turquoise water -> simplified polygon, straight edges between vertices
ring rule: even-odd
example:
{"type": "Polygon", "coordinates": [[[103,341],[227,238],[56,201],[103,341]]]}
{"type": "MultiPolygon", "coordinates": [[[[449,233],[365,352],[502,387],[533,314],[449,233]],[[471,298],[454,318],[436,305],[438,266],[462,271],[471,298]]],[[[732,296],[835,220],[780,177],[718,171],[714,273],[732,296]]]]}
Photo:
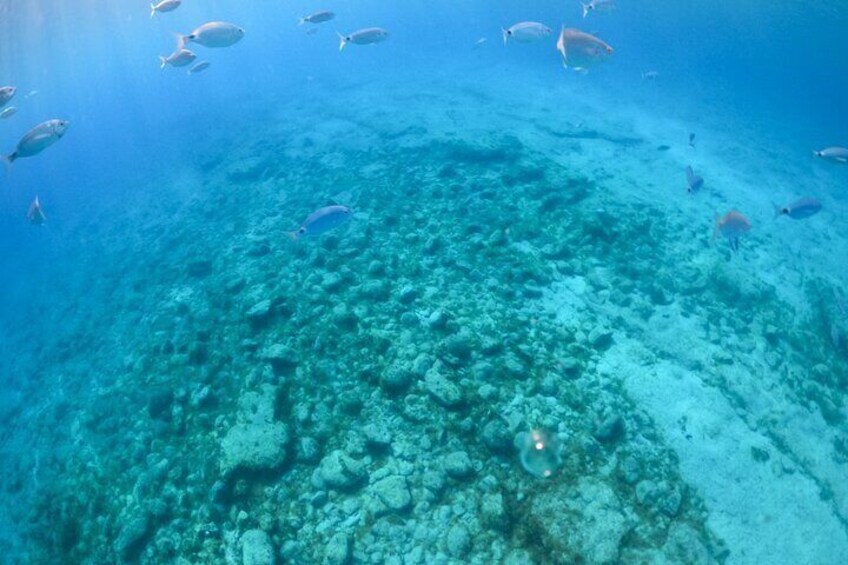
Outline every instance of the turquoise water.
{"type": "Polygon", "coordinates": [[[846,7],[836,3],[617,2],[616,10],[582,16],[579,2],[238,2],[191,2],[151,18],[145,2],[71,2],[0,2],[0,86],[15,85],[14,115],[0,120],[0,153],[9,155],[30,128],[50,118],[70,120],[67,134],[35,156],[17,159],[0,177],[0,468],[0,563],[844,563],[848,561],[848,297],[847,166],[812,156],[813,150],[848,145],[846,7]],[[158,65],[175,47],[176,35],[218,19],[243,27],[245,38],[226,48],[186,45],[211,67],[197,74],[158,65]],[[615,50],[586,73],[563,68],[556,44],[562,24],[595,34],[615,50]],[[352,218],[323,232],[290,239],[312,213],[328,205],[351,207],[352,218]],[[539,21],[553,31],[534,43],[503,42],[500,29],[522,21],[539,21]],[[337,34],[373,26],[389,30],[384,43],[340,47],[337,34]],[[749,223],[734,251],[715,222],[734,210],[749,223]],[[819,200],[822,211],[803,220],[773,214],[804,196],[819,200]],[[336,13],[328,23],[298,25],[299,18],[324,8],[336,13]],[[29,223],[26,212],[37,194],[47,220],[42,226],[29,223]],[[705,180],[702,188],[687,193],[686,165],[705,180]]]}

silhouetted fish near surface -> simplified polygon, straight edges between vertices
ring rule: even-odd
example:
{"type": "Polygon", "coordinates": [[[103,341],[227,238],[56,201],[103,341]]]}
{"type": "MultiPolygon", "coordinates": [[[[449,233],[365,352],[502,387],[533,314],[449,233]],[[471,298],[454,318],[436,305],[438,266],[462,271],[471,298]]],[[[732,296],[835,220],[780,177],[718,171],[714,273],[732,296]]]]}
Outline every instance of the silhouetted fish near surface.
{"type": "Polygon", "coordinates": [[[43,225],[46,220],[46,218],[39,200],[37,195],[34,200],[30,205],[27,214],[27,218],[31,224],[38,225],[43,225]]]}
{"type": "Polygon", "coordinates": [[[386,40],[389,35],[388,31],[382,28],[375,27],[358,30],[348,35],[343,35],[337,32],[340,39],[339,49],[340,53],[348,43],[359,45],[375,44],[386,40]]]}
{"type": "Polygon", "coordinates": [[[177,9],[181,4],[183,0],[162,0],[157,3],[151,3],[150,6],[151,9],[150,16],[152,19],[157,12],[162,13],[169,12],[177,9]]]}
{"type": "Polygon", "coordinates": [[[201,61],[194,65],[194,66],[187,70],[187,74],[196,74],[202,72],[210,67],[211,63],[208,61],[201,61]]]}
{"type": "Polygon", "coordinates": [[[163,69],[167,66],[178,67],[183,67],[189,65],[196,59],[196,55],[191,51],[185,48],[181,48],[176,51],[167,57],[161,56],[159,57],[160,61],[160,68],[163,69]]]}
{"type": "Polygon", "coordinates": [[[713,240],[720,234],[727,239],[731,250],[736,251],[738,250],[740,236],[750,231],[751,227],[750,223],[744,215],[737,211],[730,211],[723,218],[716,214],[715,219],[715,225],[713,235],[713,240]]]}
{"type": "Polygon", "coordinates": [[[688,189],[687,189],[690,194],[695,194],[702,188],[704,183],[703,178],[695,174],[691,166],[686,166],[686,175],[687,179],[688,189]]]}
{"type": "Polygon", "coordinates": [[[8,103],[14,96],[18,88],[11,86],[5,86],[0,88],[0,107],[1,107],[8,103]]]}
{"type": "Polygon", "coordinates": [[[848,164],[848,148],[835,146],[833,147],[829,147],[818,151],[814,151],[814,155],[828,161],[840,164],[848,164]]]}
{"type": "Polygon", "coordinates": [[[581,4],[583,11],[583,18],[585,19],[590,11],[607,12],[613,11],[615,8],[615,0],[592,0],[587,4],[581,4]]]}
{"type": "Polygon", "coordinates": [[[244,37],[245,33],[244,29],[228,22],[215,21],[206,23],[197,28],[188,35],[181,35],[179,40],[178,47],[183,48],[188,42],[193,42],[208,48],[219,48],[228,47],[238,42],[244,37]]]}
{"type": "Polygon", "coordinates": [[[69,125],[69,121],[57,119],[53,119],[38,124],[23,136],[12,153],[3,157],[6,163],[10,164],[19,158],[26,157],[30,157],[38,154],[61,138],[65,133],[69,125]]]}
{"type": "Polygon", "coordinates": [[[346,222],[352,217],[353,213],[352,209],[346,206],[338,205],[331,205],[319,209],[308,216],[298,230],[287,232],[292,239],[296,240],[305,235],[319,235],[336,227],[346,222]]]}
{"type": "Polygon", "coordinates": [[[299,25],[302,25],[306,23],[318,24],[332,20],[336,15],[331,11],[319,11],[304,17],[299,20],[299,25]]]}
{"type": "Polygon", "coordinates": [[[613,48],[600,39],[592,35],[573,28],[567,28],[563,26],[557,43],[557,49],[561,55],[565,66],[580,70],[587,70],[591,66],[603,61],[613,53],[613,48]]]}
{"type": "Polygon", "coordinates": [[[805,197],[785,206],[774,205],[774,217],[777,218],[783,214],[793,219],[804,219],[816,214],[821,210],[822,206],[821,202],[814,198],[810,197],[805,197]]]}
{"type": "Polygon", "coordinates": [[[504,45],[506,45],[509,39],[524,43],[534,42],[544,38],[552,33],[552,29],[538,22],[527,21],[517,23],[507,28],[501,28],[504,45]]]}

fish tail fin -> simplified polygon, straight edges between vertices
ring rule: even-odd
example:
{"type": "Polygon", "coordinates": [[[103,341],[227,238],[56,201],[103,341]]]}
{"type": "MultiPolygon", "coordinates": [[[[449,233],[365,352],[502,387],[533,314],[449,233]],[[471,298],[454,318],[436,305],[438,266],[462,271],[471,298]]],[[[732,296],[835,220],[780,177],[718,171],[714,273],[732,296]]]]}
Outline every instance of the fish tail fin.
{"type": "Polygon", "coordinates": [[[339,48],[339,52],[343,51],[347,43],[347,40],[345,36],[338,32],[336,32],[338,36],[340,41],[339,48]]]}
{"type": "Polygon", "coordinates": [[[591,4],[585,4],[581,3],[583,16],[584,20],[587,17],[588,13],[591,8],[591,4]]]}
{"type": "Polygon", "coordinates": [[[0,156],[0,158],[3,162],[5,166],[7,173],[11,170],[12,163],[16,160],[17,156],[17,152],[14,152],[8,155],[4,155],[0,156]]]}
{"type": "Polygon", "coordinates": [[[298,23],[298,25],[304,25],[306,23],[306,19],[304,18],[299,18],[298,23]]]}
{"type": "Polygon", "coordinates": [[[506,45],[510,34],[508,30],[502,27],[501,29],[503,38],[503,42],[505,46],[506,45]]]}
{"type": "Polygon", "coordinates": [[[773,219],[777,219],[779,217],[784,214],[784,209],[780,206],[772,202],[773,211],[774,211],[773,219]]]}
{"type": "Polygon", "coordinates": [[[166,67],[167,63],[167,58],[163,56],[159,56],[160,64],[160,69],[164,69],[166,67]]]}
{"type": "Polygon", "coordinates": [[[177,42],[176,49],[177,50],[183,49],[189,40],[189,36],[174,32],[173,31],[173,36],[175,37],[177,42]]]}
{"type": "Polygon", "coordinates": [[[152,1],[150,4],[150,17],[151,19],[155,16],[156,12],[156,6],[152,1]]]}

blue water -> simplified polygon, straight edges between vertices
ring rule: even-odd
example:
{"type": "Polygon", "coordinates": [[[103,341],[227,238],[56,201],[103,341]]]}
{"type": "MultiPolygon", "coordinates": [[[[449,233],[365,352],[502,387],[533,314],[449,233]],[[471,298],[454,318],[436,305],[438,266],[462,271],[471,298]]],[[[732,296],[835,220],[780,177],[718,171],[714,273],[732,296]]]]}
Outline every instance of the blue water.
{"type": "Polygon", "coordinates": [[[71,121],[67,135],[36,157],[16,160],[0,177],[0,543],[8,547],[2,563],[242,562],[246,531],[261,530],[279,562],[322,562],[326,545],[350,544],[338,562],[548,562],[848,563],[848,424],[848,353],[846,192],[848,168],[812,158],[812,149],[848,144],[848,6],[837,2],[618,2],[616,10],[582,17],[579,2],[539,1],[184,2],[177,10],[150,18],[145,2],[0,1],[0,85],[16,85],[15,115],[0,122],[0,153],[8,154],[31,127],[52,117],[71,121]],[[272,386],[272,421],[291,430],[285,461],[233,474],[219,460],[226,432],[244,419],[245,395],[263,395],[272,386]],[[175,47],[175,37],[213,19],[245,28],[245,39],[222,50],[189,45],[211,68],[195,76],[157,63],[175,47]],[[563,69],[555,45],[562,23],[595,34],[615,48],[610,59],[584,73],[563,69]],[[511,438],[533,426],[559,433],[553,476],[524,470],[511,438]],[[285,238],[314,210],[336,202],[358,211],[351,223],[297,245],[285,238]],[[336,449],[363,464],[367,479],[339,488],[313,481],[336,449]],[[739,209],[753,224],[737,253],[710,239],[715,215],[739,209]],[[544,22],[554,33],[537,43],[503,45],[500,29],[525,20],[544,22]],[[412,500],[394,511],[372,505],[385,475],[405,477],[412,500]],[[771,220],[771,207],[805,196],[819,198],[824,211],[804,221],[771,220]],[[466,398],[455,406],[435,393],[411,350],[425,355],[466,398]],[[425,485],[457,450],[471,455],[474,477],[448,474],[442,489],[425,485]],[[384,44],[339,48],[337,35],[374,25],[390,31],[384,44]],[[735,482],[778,494],[734,505],[714,485],[735,482]],[[392,447],[358,447],[368,422],[393,430],[392,447]],[[688,197],[683,169],[689,163],[706,179],[704,194],[688,197]],[[508,445],[494,448],[481,439],[489,421],[504,427],[508,445]],[[397,392],[381,376],[397,364],[414,377],[397,392]],[[328,24],[297,26],[299,18],[322,8],[337,13],[328,24]],[[46,225],[30,225],[25,213],[36,194],[44,205],[46,225]],[[726,464],[711,484],[706,471],[712,442],[726,464]],[[282,343],[298,358],[296,370],[265,351],[282,343]],[[678,375],[651,388],[622,375],[678,375]],[[626,433],[598,433],[611,414],[621,416],[626,433]],[[305,457],[295,446],[303,437],[316,440],[317,455],[305,457]],[[691,410],[692,434],[681,434],[677,411],[691,410]],[[627,479],[627,460],[641,456],[641,478],[627,479]],[[807,540],[816,530],[836,538],[827,548],[807,540]],[[671,492],[683,493],[680,508],[661,506],[671,492]],[[504,499],[503,517],[491,517],[494,495],[504,499]],[[798,537],[771,539],[780,528],[796,529],[798,537]],[[595,326],[612,331],[611,342],[592,336],[595,326]],[[769,513],[787,503],[800,509],[777,517],[769,513]],[[270,313],[247,317],[266,298],[270,313]],[[193,401],[206,386],[213,401],[193,401]],[[420,403],[429,416],[408,415],[420,403]],[[571,518],[541,519],[549,510],[571,518]]]}

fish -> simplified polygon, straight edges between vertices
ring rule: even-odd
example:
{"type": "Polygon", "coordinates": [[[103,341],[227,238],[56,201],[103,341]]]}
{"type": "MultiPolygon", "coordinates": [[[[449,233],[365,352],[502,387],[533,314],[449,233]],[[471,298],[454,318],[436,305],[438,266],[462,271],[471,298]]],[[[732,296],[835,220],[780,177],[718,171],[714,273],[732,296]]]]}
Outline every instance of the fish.
{"type": "Polygon", "coordinates": [[[583,11],[583,18],[585,19],[590,11],[607,12],[615,10],[615,0],[592,0],[587,4],[581,4],[583,11]]]}
{"type": "Polygon", "coordinates": [[[727,239],[732,251],[738,250],[740,236],[750,231],[751,227],[750,223],[744,215],[737,211],[730,211],[723,218],[716,214],[715,219],[715,225],[713,235],[713,241],[720,234],[727,239]]]}
{"type": "Polygon", "coordinates": [[[169,65],[173,67],[183,67],[192,63],[196,58],[196,54],[189,50],[184,48],[181,48],[176,51],[167,57],[161,56],[159,57],[160,61],[160,68],[163,69],[169,65]]]}
{"type": "Polygon", "coordinates": [[[561,54],[564,66],[584,71],[589,67],[604,60],[613,53],[613,48],[597,37],[574,28],[567,28],[563,25],[557,44],[557,49],[561,54]]]}
{"type": "Polygon", "coordinates": [[[386,40],[389,36],[389,32],[383,28],[375,27],[359,29],[348,35],[343,35],[337,32],[340,40],[339,51],[341,52],[345,47],[349,43],[360,45],[375,44],[386,40]]]}
{"type": "Polygon", "coordinates": [[[245,33],[244,29],[232,23],[217,21],[213,21],[202,25],[187,35],[179,35],[178,49],[183,48],[188,42],[193,42],[208,48],[221,48],[228,47],[238,42],[244,37],[245,33]]]}
{"type": "Polygon", "coordinates": [[[9,165],[19,158],[35,156],[63,137],[71,123],[67,120],[55,119],[51,119],[37,125],[30,130],[21,138],[13,152],[1,158],[9,165]]]}
{"type": "Polygon", "coordinates": [[[162,0],[156,4],[151,2],[150,7],[151,11],[150,14],[150,18],[153,18],[157,12],[163,13],[172,11],[177,9],[181,4],[183,0],[162,0]]]}
{"type": "Polygon", "coordinates": [[[670,150],[670,146],[663,144],[661,146],[660,144],[657,148],[658,151],[666,151],[670,150]]]}
{"type": "Polygon", "coordinates": [[[537,41],[546,37],[552,33],[552,29],[539,22],[526,21],[517,23],[505,29],[501,29],[505,46],[510,38],[518,42],[527,43],[537,41]]]}
{"type": "Polygon", "coordinates": [[[703,178],[695,174],[691,166],[687,166],[685,171],[687,179],[688,187],[687,191],[691,194],[695,194],[702,188],[704,183],[703,178]]]}
{"type": "Polygon", "coordinates": [[[813,151],[814,155],[828,161],[839,164],[848,164],[848,148],[836,146],[832,146],[818,151],[813,151]]]}
{"type": "Polygon", "coordinates": [[[34,225],[42,225],[46,222],[46,218],[41,205],[37,195],[34,200],[30,205],[26,216],[30,223],[34,225]]]}
{"type": "Polygon", "coordinates": [[[208,61],[201,61],[194,65],[194,66],[187,70],[187,74],[196,74],[208,69],[212,64],[208,61]]]}
{"type": "Polygon", "coordinates": [[[9,107],[1,111],[0,114],[0,119],[6,119],[17,113],[17,108],[15,107],[9,107]]]}
{"type": "Polygon", "coordinates": [[[487,42],[487,38],[483,37],[477,39],[474,44],[473,47],[475,50],[481,47],[487,42]]]}
{"type": "Polygon", "coordinates": [[[641,76],[642,80],[654,80],[658,78],[660,74],[656,71],[646,71],[641,73],[641,76]]]}
{"type": "Polygon", "coordinates": [[[0,107],[1,107],[8,103],[14,96],[17,90],[17,88],[13,86],[4,86],[0,88],[0,107]]]}
{"type": "Polygon", "coordinates": [[[331,11],[319,11],[304,17],[299,20],[299,25],[302,25],[306,23],[318,24],[332,20],[335,16],[335,13],[331,11]]]}
{"type": "Polygon", "coordinates": [[[694,133],[690,133],[689,136],[689,146],[693,147],[694,149],[695,145],[694,143],[695,139],[695,135],[694,133]]]}
{"type": "Polygon", "coordinates": [[[321,208],[310,214],[297,230],[287,232],[291,239],[296,240],[307,235],[319,235],[336,227],[348,221],[353,216],[353,210],[347,206],[339,205],[332,205],[321,208]]]}
{"type": "Polygon", "coordinates": [[[804,219],[814,215],[821,211],[822,206],[821,202],[814,198],[810,197],[804,197],[785,206],[780,206],[773,204],[774,210],[774,218],[779,218],[782,214],[794,219],[804,219]]]}

